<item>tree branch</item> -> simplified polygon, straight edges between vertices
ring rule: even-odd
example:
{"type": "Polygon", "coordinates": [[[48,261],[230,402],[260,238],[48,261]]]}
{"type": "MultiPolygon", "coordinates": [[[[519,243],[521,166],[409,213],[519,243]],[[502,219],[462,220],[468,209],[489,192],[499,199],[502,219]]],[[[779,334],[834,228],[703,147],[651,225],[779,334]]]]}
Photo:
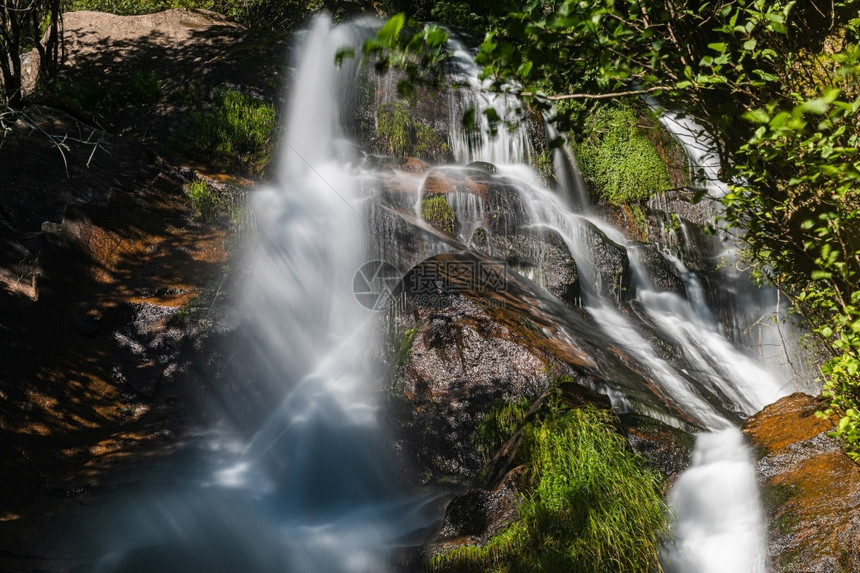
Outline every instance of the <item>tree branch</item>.
{"type": "Polygon", "coordinates": [[[534,92],[523,92],[519,94],[522,97],[542,97],[547,100],[554,101],[577,99],[606,99],[639,95],[661,91],[669,89],[664,86],[654,86],[649,88],[643,89],[620,92],[597,94],[582,93],[576,94],[566,94],[545,96],[541,96],[534,92]]]}

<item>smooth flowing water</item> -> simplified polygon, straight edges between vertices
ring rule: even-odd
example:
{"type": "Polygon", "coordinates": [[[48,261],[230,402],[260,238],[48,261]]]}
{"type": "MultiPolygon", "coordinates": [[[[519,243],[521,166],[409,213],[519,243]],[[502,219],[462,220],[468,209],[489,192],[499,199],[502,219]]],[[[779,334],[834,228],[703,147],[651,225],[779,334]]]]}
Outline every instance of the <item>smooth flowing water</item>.
{"type": "MultiPolygon", "coordinates": [[[[739,346],[758,348],[783,344],[768,319],[780,317],[768,292],[755,288],[732,267],[724,273],[724,282],[718,287],[726,289],[732,337],[728,338],[708,304],[701,282],[677,257],[665,256],[684,279],[687,297],[657,290],[638,254],[638,247],[606,222],[589,214],[581,189],[569,188],[577,183],[574,162],[555,162],[561,189],[550,191],[535,183],[540,179],[519,160],[520,154],[509,154],[499,172],[519,182],[517,188],[530,213],[531,225],[553,229],[564,238],[575,260],[584,291],[585,308],[601,328],[649,372],[667,402],[676,406],[707,432],[698,435],[690,468],[676,481],[668,499],[675,517],[672,529],[674,541],[663,553],[662,560],[666,570],[681,573],[742,571],[754,573],[766,570],[765,529],[751,454],[739,430],[725,415],[743,419],[788,392],[785,386],[755,352],[746,352],[739,346]],[[659,335],[681,349],[680,366],[668,363],[619,307],[619,301],[608,298],[606,280],[598,271],[586,238],[595,228],[626,249],[632,270],[636,300],[659,335]],[[759,338],[754,346],[749,332],[755,320],[759,338]]],[[[704,181],[715,200],[725,195],[726,187],[719,179],[711,141],[697,136],[689,121],[668,113],[663,120],[689,154],[699,180],[704,181]]],[[[498,161],[499,153],[491,144],[471,144],[468,159],[498,161]]],[[[613,401],[622,409],[630,408],[654,415],[635,403],[616,397],[613,401]]],[[[477,105],[497,106],[496,100],[475,100],[477,105]]],[[[721,255],[733,261],[733,246],[721,255]]],[[[508,141],[519,139],[509,134],[508,141]]]]}
{"type": "MultiPolygon", "coordinates": [[[[239,293],[245,354],[235,358],[253,372],[254,391],[266,405],[262,419],[253,418],[248,436],[217,452],[217,466],[207,482],[128,504],[121,527],[109,520],[100,526],[105,556],[95,569],[103,571],[157,570],[359,572],[390,570],[395,550],[439,518],[438,511],[428,510],[427,498],[411,496],[400,489],[391,443],[380,424],[377,314],[355,300],[356,270],[378,291],[387,285],[363,264],[396,245],[396,226],[377,228],[381,251],[367,252],[367,209],[375,208],[369,188],[381,176],[363,169],[355,146],[346,137],[344,110],[354,96],[355,64],[335,67],[335,52],[345,45],[359,46],[368,29],[364,24],[333,26],[329,17],[319,16],[303,36],[295,54],[293,85],[275,182],[254,194],[256,230],[248,271],[239,293]]],[[[449,142],[458,162],[490,161],[517,190],[531,226],[556,230],[573,254],[583,288],[583,304],[595,323],[645,371],[666,403],[683,412],[690,423],[665,415],[665,422],[701,427],[690,468],[677,481],[668,499],[675,513],[674,544],[662,556],[667,570],[681,572],[764,571],[765,561],[763,522],[750,454],[734,423],[777,398],[784,390],[766,366],[725,336],[698,278],[677,258],[667,257],[684,278],[688,297],[656,289],[636,245],[615,228],[590,213],[576,164],[560,150],[553,157],[559,189],[547,190],[534,170],[524,164],[534,156],[527,130],[501,127],[493,138],[484,111],[506,117],[512,100],[484,93],[472,56],[462,43],[452,39],[453,79],[460,86],[449,93],[449,142]],[[640,325],[621,309],[627,304],[599,268],[590,238],[600,233],[627,250],[638,304],[653,329],[682,353],[675,361],[662,357],[640,325]],[[477,128],[465,130],[457,119],[468,109],[476,110],[477,128]]],[[[459,236],[466,245],[489,214],[485,199],[457,190],[447,197],[457,216],[459,236]]],[[[387,173],[409,191],[404,210],[419,216],[423,176],[387,173]]],[[[605,389],[618,407],[661,416],[612,388],[605,389]]],[[[424,257],[455,247],[441,241],[414,249],[424,257]]]]}

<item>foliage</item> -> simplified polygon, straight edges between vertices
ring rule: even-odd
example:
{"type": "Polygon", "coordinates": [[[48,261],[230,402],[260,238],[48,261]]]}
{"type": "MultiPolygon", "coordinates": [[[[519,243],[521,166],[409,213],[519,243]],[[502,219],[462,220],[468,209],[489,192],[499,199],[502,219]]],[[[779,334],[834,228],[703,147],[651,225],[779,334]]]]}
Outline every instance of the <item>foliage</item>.
{"type": "Polygon", "coordinates": [[[837,432],[846,439],[850,455],[860,459],[860,341],[858,233],[858,109],[858,28],[857,5],[850,2],[814,3],[754,0],[708,3],[628,0],[620,3],[582,2],[531,3],[524,11],[511,15],[483,42],[480,60],[498,85],[548,76],[558,98],[583,99],[654,93],[692,114],[715,138],[726,175],[736,183],[726,200],[728,222],[742,228],[750,259],[758,265],[761,273],[793,297],[798,306],[829,345],[835,358],[824,367],[826,395],[831,398],[831,410],[842,416],[837,432]]]}
{"type": "Polygon", "coordinates": [[[162,83],[153,72],[141,70],[135,70],[122,80],[116,83],[107,81],[102,77],[86,77],[78,78],[73,81],[64,80],[58,81],[54,88],[54,92],[66,102],[88,112],[102,116],[106,116],[120,108],[127,105],[144,105],[157,103],[160,99],[162,94],[162,83]]]}
{"type": "Polygon", "coordinates": [[[501,16],[516,8],[518,2],[505,0],[392,0],[389,12],[405,12],[411,18],[417,21],[431,21],[450,26],[462,28],[466,30],[477,37],[481,37],[496,18],[501,16]]]}
{"type": "MultiPolygon", "coordinates": [[[[363,50],[365,59],[372,60],[377,71],[382,73],[390,68],[399,69],[403,74],[397,85],[398,94],[405,97],[415,97],[416,87],[421,84],[438,85],[441,79],[441,66],[451,58],[447,49],[448,33],[443,29],[434,25],[425,25],[421,27],[413,20],[407,20],[405,13],[398,13],[387,20],[374,37],[364,43],[363,50]]],[[[350,49],[344,49],[338,54],[339,58],[353,55],[350,49]]]]}
{"type": "Polygon", "coordinates": [[[450,153],[446,139],[431,127],[413,118],[412,110],[406,105],[399,102],[380,105],[377,116],[376,140],[381,152],[400,158],[410,155],[429,161],[443,162],[447,159],[450,153]]]}
{"type": "Polygon", "coordinates": [[[226,170],[235,169],[258,176],[265,170],[271,158],[276,122],[275,108],[272,104],[259,100],[230,88],[219,89],[212,109],[191,113],[187,119],[184,136],[172,142],[175,147],[184,152],[205,157],[211,163],[226,170]]]}
{"type": "Polygon", "coordinates": [[[317,0],[308,1],[294,0],[281,1],[273,0],[70,0],[69,11],[93,10],[122,15],[136,15],[153,13],[175,8],[202,9],[212,10],[223,15],[229,19],[251,28],[278,31],[286,31],[296,29],[314,12],[323,8],[325,3],[317,0]]]}
{"type": "Polygon", "coordinates": [[[246,206],[247,200],[245,188],[232,184],[214,183],[204,178],[199,178],[185,187],[193,215],[202,220],[210,223],[219,220],[226,222],[232,231],[231,236],[237,237],[248,230],[249,221],[246,206]]]}
{"type": "Polygon", "coordinates": [[[450,235],[453,235],[456,221],[455,213],[444,195],[424,196],[421,201],[421,211],[422,219],[437,229],[450,235]]]}
{"type": "Polygon", "coordinates": [[[586,120],[583,130],[584,138],[575,145],[575,152],[582,175],[597,193],[613,204],[620,205],[647,198],[671,187],[668,171],[663,159],[646,136],[640,121],[629,104],[599,105],[586,120]]]}
{"type": "MultiPolygon", "coordinates": [[[[661,570],[657,559],[659,545],[666,528],[666,509],[658,489],[658,476],[645,468],[641,460],[627,448],[624,439],[614,430],[612,412],[592,408],[568,409],[554,399],[543,405],[539,418],[523,427],[522,460],[525,464],[524,483],[527,494],[520,508],[518,520],[496,535],[484,546],[461,546],[434,556],[431,564],[432,570],[481,571],[632,571],[651,572],[661,570]]],[[[522,411],[515,406],[511,412],[522,411]]]]}
{"type": "Polygon", "coordinates": [[[63,3],[59,0],[0,0],[0,103],[16,107],[20,105],[22,97],[22,64],[20,55],[34,48],[38,54],[40,78],[47,85],[52,85],[62,59],[62,27],[61,23],[63,3]]]}
{"type": "Polygon", "coordinates": [[[208,8],[208,2],[200,2],[176,0],[71,0],[68,6],[69,11],[97,11],[120,15],[133,15],[148,14],[179,7],[194,8],[208,8]]]}

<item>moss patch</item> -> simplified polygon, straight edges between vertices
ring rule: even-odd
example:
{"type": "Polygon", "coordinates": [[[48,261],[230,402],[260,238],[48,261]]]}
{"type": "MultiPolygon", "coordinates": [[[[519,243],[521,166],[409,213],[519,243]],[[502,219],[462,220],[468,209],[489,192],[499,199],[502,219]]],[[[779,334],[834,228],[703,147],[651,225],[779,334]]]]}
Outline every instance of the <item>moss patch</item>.
{"type": "Polygon", "coordinates": [[[666,163],[647,135],[647,129],[662,129],[652,120],[639,120],[632,106],[620,104],[598,106],[585,120],[585,137],[575,145],[575,151],[583,177],[598,196],[617,206],[634,201],[646,199],[656,193],[671,188],[672,184],[666,163]]]}
{"type": "Polygon", "coordinates": [[[440,195],[434,195],[422,198],[421,203],[421,213],[423,220],[442,232],[453,235],[455,226],[456,218],[453,210],[445,197],[440,195]]]}
{"type": "Polygon", "coordinates": [[[407,156],[413,156],[429,162],[445,162],[451,153],[445,135],[436,131],[431,127],[414,118],[413,109],[405,104],[397,102],[381,105],[377,114],[376,137],[376,146],[378,151],[401,159],[407,156]]]}

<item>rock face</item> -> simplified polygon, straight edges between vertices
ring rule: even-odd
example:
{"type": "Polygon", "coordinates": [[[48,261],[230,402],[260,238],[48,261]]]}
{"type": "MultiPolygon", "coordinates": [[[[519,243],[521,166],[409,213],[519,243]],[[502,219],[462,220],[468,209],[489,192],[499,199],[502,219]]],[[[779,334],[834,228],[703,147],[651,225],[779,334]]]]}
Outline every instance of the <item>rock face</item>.
{"type": "MultiPolygon", "coordinates": [[[[647,409],[684,420],[679,412],[669,411],[654,387],[641,373],[630,369],[630,358],[606,340],[584,312],[577,312],[517,275],[508,272],[500,262],[473,254],[438,255],[419,264],[403,278],[399,304],[390,327],[397,356],[390,361],[395,365],[387,388],[397,414],[395,434],[417,475],[424,481],[467,485],[489,462],[473,444],[473,433],[493,404],[525,397],[536,400],[559,376],[569,376],[580,394],[588,393],[588,402],[610,407],[605,394],[609,388],[621,388],[629,398],[648,405],[647,409]],[[492,278],[492,289],[478,273],[492,269],[501,274],[492,278]]],[[[637,427],[636,449],[649,458],[666,458],[666,438],[677,441],[670,430],[633,420],[625,428],[637,427]]],[[[654,465],[669,475],[677,471],[684,461],[663,459],[654,465]]],[[[504,467],[495,474],[500,478],[512,468],[504,467]]],[[[492,490],[499,482],[481,484],[492,490]]]]}
{"type": "Polygon", "coordinates": [[[583,234],[582,244],[586,251],[588,260],[593,261],[595,272],[591,279],[590,291],[618,302],[631,300],[633,295],[630,265],[626,249],[612,241],[598,228],[590,222],[583,222],[582,230],[583,234]]]}
{"type": "Polygon", "coordinates": [[[653,244],[643,244],[636,245],[635,249],[641,263],[647,270],[654,287],[659,291],[664,292],[671,292],[686,298],[686,290],[683,279],[678,270],[672,266],[653,244]]]}
{"type": "Polygon", "coordinates": [[[795,393],[776,402],[749,419],[743,427],[743,431],[753,444],[758,458],[757,471],[762,488],[764,505],[769,518],[769,554],[774,571],[790,573],[834,573],[860,570],[860,467],[842,452],[838,441],[826,435],[834,426],[834,421],[817,418],[814,413],[822,406],[820,399],[800,393],[795,393]]]}

